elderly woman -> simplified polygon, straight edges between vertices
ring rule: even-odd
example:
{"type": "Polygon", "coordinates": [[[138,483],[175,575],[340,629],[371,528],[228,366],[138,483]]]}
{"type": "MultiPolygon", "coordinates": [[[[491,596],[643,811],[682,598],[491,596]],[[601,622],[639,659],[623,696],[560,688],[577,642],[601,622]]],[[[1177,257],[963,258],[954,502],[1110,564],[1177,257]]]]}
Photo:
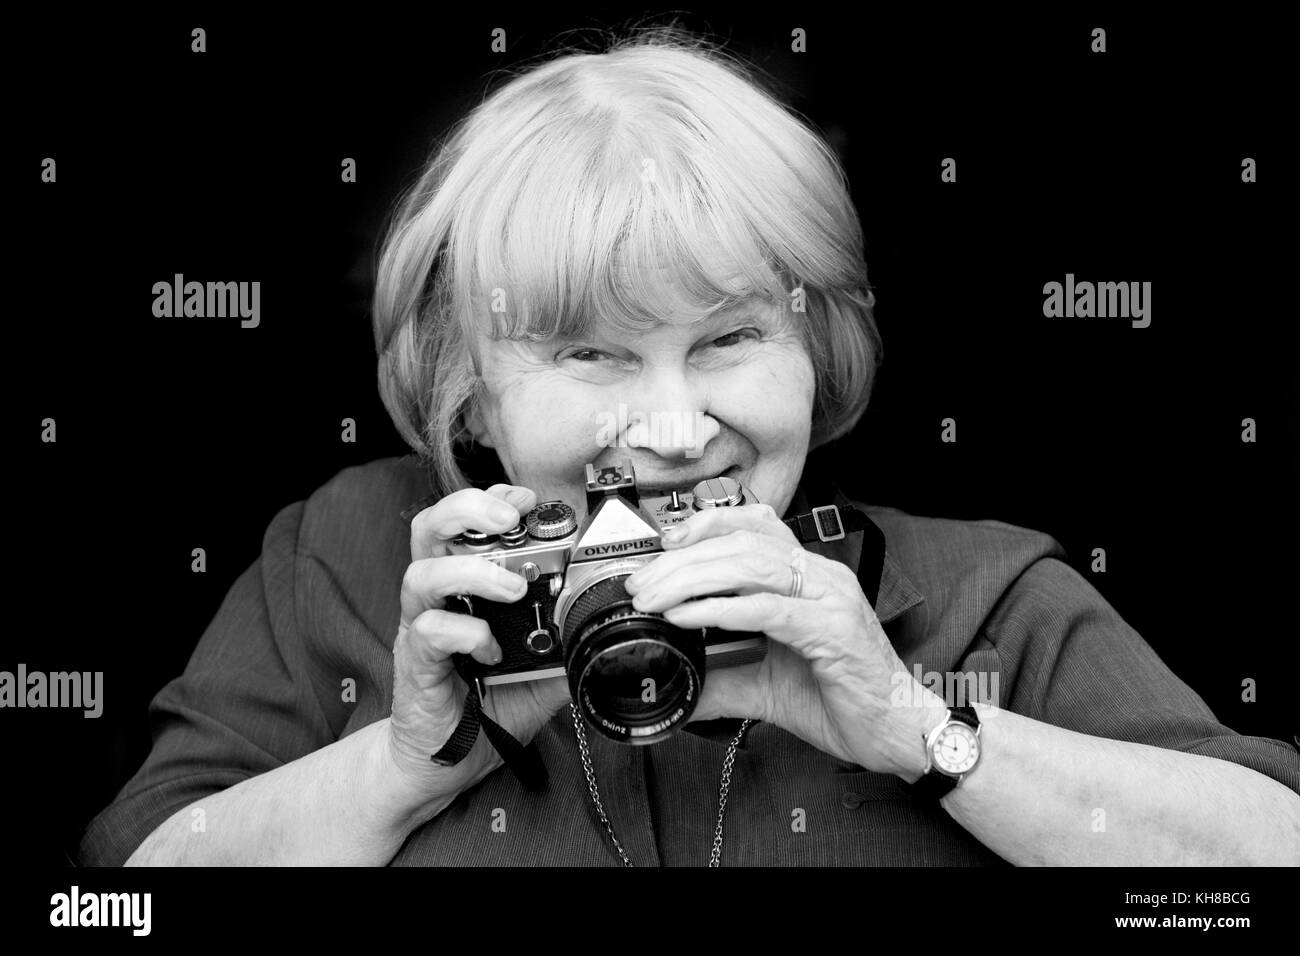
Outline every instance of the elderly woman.
{"type": "Polygon", "coordinates": [[[563,55],[512,79],[461,121],[403,200],[383,246],[373,308],[382,394],[398,428],[421,456],[349,469],[271,522],[260,559],[236,583],[185,669],[152,703],[157,737],[147,762],[83,836],[86,863],[588,864],[592,865],[1293,863],[1300,859],[1300,760],[1286,743],[1234,734],[1066,562],[1051,537],[1000,523],[922,519],[845,500],[810,451],[849,432],[865,408],[879,352],[857,218],[836,160],[823,141],[718,51],[654,33],[596,55],[563,55]],[[695,512],[624,585],[636,609],[682,628],[762,632],[769,646],[763,660],[709,670],[690,723],[657,743],[633,747],[590,731],[561,676],[479,687],[462,679],[458,661],[492,666],[504,652],[485,617],[459,612],[453,595],[510,605],[529,590],[524,576],[451,545],[463,532],[506,533],[542,500],[585,503],[585,469],[632,462],[641,490],[689,489],[702,478],[727,475],[749,492],[743,504],[695,512]],[[946,700],[921,672],[986,674],[996,690],[978,701],[946,700]],[[792,520],[830,503],[868,516],[839,539],[792,520]],[[546,781],[527,781],[528,753],[546,768],[546,781]],[[884,531],[884,549],[874,551],[866,526],[884,531]]]}

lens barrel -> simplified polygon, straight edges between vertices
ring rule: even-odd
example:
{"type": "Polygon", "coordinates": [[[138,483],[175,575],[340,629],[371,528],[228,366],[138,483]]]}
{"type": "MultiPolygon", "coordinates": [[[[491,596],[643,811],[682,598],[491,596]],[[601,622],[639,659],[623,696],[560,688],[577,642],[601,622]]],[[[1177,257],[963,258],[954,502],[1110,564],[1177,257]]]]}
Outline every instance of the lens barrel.
{"type": "Polygon", "coordinates": [[[576,597],[565,618],[562,636],[571,695],[590,724],[603,735],[620,743],[647,744],[665,739],[694,712],[702,689],[705,670],[704,631],[676,627],[658,614],[636,610],[623,584],[630,572],[598,580],[576,597]]]}

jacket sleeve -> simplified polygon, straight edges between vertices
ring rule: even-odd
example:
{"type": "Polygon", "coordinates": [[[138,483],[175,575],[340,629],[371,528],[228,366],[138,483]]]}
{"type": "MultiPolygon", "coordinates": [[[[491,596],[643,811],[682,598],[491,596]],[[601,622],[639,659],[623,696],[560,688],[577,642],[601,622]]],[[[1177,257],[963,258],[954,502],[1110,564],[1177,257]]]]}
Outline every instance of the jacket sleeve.
{"type": "Polygon", "coordinates": [[[84,831],[77,854],[80,865],[121,865],[160,824],[187,805],[317,750],[335,740],[308,674],[307,656],[295,612],[296,545],[305,504],[300,502],[282,509],[271,522],[263,541],[263,553],[235,582],[199,642],[182,675],[163,686],[148,708],[154,745],[145,762],[107,808],[100,812],[84,831]]]}
{"type": "Polygon", "coordinates": [[[1003,676],[1012,685],[1000,694],[1005,708],[1043,722],[1093,736],[1133,742],[1207,756],[1243,765],[1300,792],[1300,755],[1288,742],[1262,737],[1240,735],[1221,723],[1200,696],[1166,666],[1157,654],[1081,574],[1060,560],[1044,557],[1025,569],[993,611],[985,630],[996,649],[1003,676]]]}

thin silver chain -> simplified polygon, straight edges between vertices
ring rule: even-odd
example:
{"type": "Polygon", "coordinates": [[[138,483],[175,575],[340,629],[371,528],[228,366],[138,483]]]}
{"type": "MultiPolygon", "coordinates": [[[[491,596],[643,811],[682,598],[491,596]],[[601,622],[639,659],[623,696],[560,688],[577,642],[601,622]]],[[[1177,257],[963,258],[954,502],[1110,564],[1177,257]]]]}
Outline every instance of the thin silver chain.
{"type": "MultiPolygon", "coordinates": [[[[583,767],[594,806],[624,866],[629,868],[634,866],[617,837],[602,803],[591,758],[589,745],[577,706],[571,702],[571,712],[583,767]]],[[[719,867],[723,840],[725,812],[736,751],[745,733],[755,721],[747,718],[729,744],[723,763],[719,789],[719,808],[709,865],[711,869],[719,867]]]]}

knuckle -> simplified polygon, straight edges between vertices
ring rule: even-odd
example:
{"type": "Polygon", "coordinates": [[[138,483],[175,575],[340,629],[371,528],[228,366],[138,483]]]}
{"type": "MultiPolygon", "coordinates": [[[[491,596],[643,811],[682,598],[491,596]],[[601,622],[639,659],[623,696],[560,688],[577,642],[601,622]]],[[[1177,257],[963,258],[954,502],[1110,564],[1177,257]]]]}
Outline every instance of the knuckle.
{"type": "Polygon", "coordinates": [[[495,571],[493,579],[498,588],[513,596],[520,592],[519,586],[521,582],[526,583],[521,575],[503,568],[494,565],[495,571]]]}
{"type": "Polygon", "coordinates": [[[774,602],[776,606],[776,620],[778,625],[782,627],[787,627],[794,623],[794,613],[795,609],[792,602],[783,600],[779,597],[774,595],[774,602]]]}
{"type": "Polygon", "coordinates": [[[411,523],[411,537],[413,541],[423,539],[430,536],[436,519],[436,511],[442,503],[441,501],[422,510],[416,514],[411,523]]]}
{"type": "Polygon", "coordinates": [[[423,612],[415,618],[408,628],[408,635],[418,643],[426,644],[436,639],[443,629],[442,611],[431,609],[423,612]]]}
{"type": "MultiPolygon", "coordinates": [[[[502,494],[494,494],[478,488],[466,488],[467,492],[472,493],[467,502],[474,512],[479,512],[494,505],[499,505],[507,498],[502,494]]],[[[511,485],[502,485],[506,488],[511,485]]],[[[499,485],[493,485],[495,489],[499,485]]]]}
{"type": "Polygon", "coordinates": [[[773,563],[768,555],[746,550],[736,561],[740,571],[749,579],[767,579],[773,572],[773,563]]]}
{"type": "Polygon", "coordinates": [[[425,561],[414,561],[407,566],[403,574],[401,585],[402,593],[410,595],[419,594],[424,579],[425,567],[425,561]]]}
{"type": "Polygon", "coordinates": [[[837,561],[830,561],[826,570],[829,576],[836,585],[843,586],[856,581],[856,574],[846,565],[837,561]]]}
{"type": "Polygon", "coordinates": [[[466,651],[482,640],[487,630],[487,623],[481,619],[439,610],[429,610],[420,615],[413,629],[421,643],[431,649],[445,653],[466,651]]]}
{"type": "Polygon", "coordinates": [[[482,592],[486,589],[493,592],[502,587],[510,588],[510,582],[518,576],[493,561],[481,556],[471,556],[472,564],[466,568],[467,587],[485,597],[490,595],[482,592]]]}
{"type": "Polygon", "coordinates": [[[476,496],[486,494],[478,489],[468,488],[450,493],[429,507],[417,513],[411,522],[411,540],[413,551],[417,545],[427,546],[437,541],[447,541],[460,532],[452,527],[456,522],[456,516],[465,514],[471,510],[476,496]]]}
{"type": "Polygon", "coordinates": [[[436,607],[430,607],[430,609],[422,612],[412,625],[411,630],[422,640],[438,640],[452,631],[455,625],[455,619],[462,615],[449,613],[436,607]]]}

